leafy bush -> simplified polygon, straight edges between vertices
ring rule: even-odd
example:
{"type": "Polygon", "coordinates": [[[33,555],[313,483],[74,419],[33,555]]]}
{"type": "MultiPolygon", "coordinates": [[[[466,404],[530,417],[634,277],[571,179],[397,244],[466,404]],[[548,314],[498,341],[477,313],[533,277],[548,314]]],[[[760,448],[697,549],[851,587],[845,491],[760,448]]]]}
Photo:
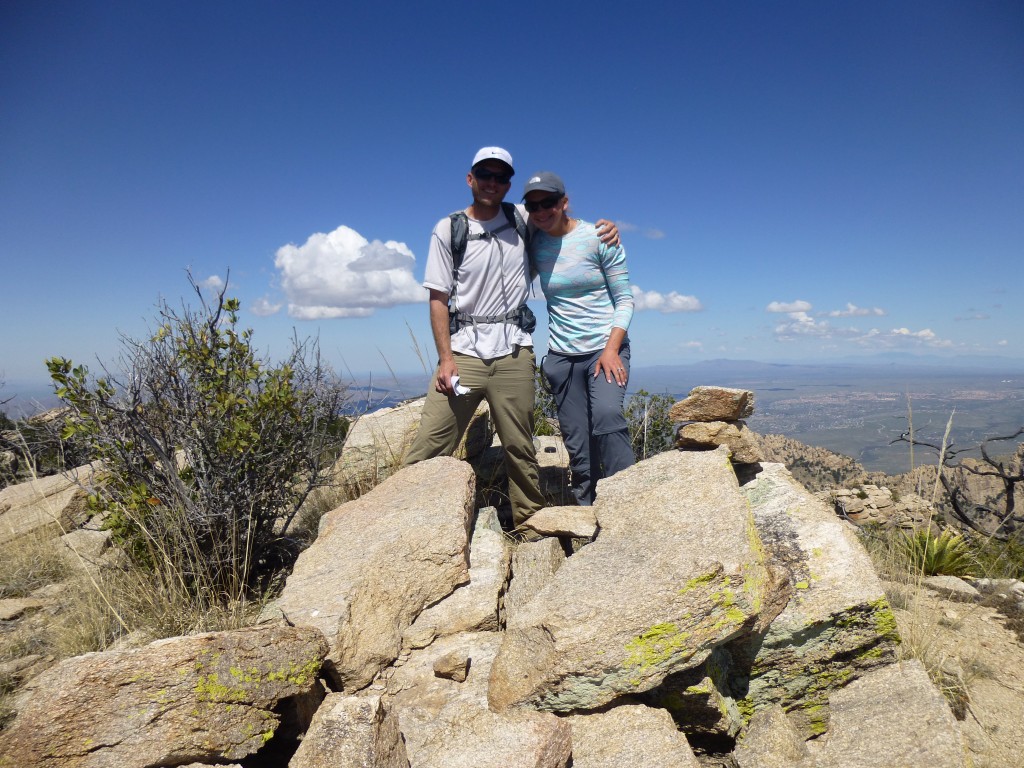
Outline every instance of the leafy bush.
{"type": "Polygon", "coordinates": [[[638,461],[668,450],[673,446],[675,439],[675,426],[669,418],[669,411],[676,401],[669,394],[651,394],[640,388],[626,403],[625,412],[635,456],[638,461]]]}
{"type": "MultiPolygon", "coordinates": [[[[634,453],[638,461],[672,448],[675,440],[675,426],[669,418],[669,411],[676,401],[668,394],[653,395],[641,388],[626,401],[624,409],[634,453]]],[[[534,435],[559,435],[557,409],[552,395],[546,385],[542,372],[538,368],[535,381],[534,435]]]]}
{"type": "Polygon", "coordinates": [[[943,530],[939,536],[935,536],[927,529],[913,531],[907,535],[903,544],[904,553],[912,568],[926,575],[974,576],[978,570],[978,564],[971,545],[965,538],[949,529],[943,530]]]}
{"type": "Polygon", "coordinates": [[[276,367],[257,357],[250,330],[238,329],[239,301],[225,297],[226,284],[213,301],[207,301],[193,279],[188,277],[201,306],[177,311],[162,301],[158,306],[158,327],[147,340],[123,339],[119,371],[92,378],[86,368],[59,357],[46,361],[57,394],[71,409],[62,437],[81,441],[104,466],[104,483],[90,501],[95,510],[107,512],[106,524],[136,563],[152,570],[155,577],[192,595],[215,595],[218,600],[239,600],[289,564],[297,553],[288,531],[303,501],[314,489],[325,485],[345,432],[339,415],[346,398],[345,388],[320,360],[316,342],[294,340],[289,357],[276,367]]]}
{"type": "Polygon", "coordinates": [[[991,537],[976,537],[974,552],[979,564],[981,573],[990,578],[1007,578],[1024,580],[1024,537],[1018,534],[1004,541],[991,537]]]}
{"type": "Polygon", "coordinates": [[[540,436],[560,434],[558,427],[557,410],[553,396],[548,387],[543,373],[538,365],[535,374],[535,400],[533,422],[534,420],[534,435],[540,436]]]}

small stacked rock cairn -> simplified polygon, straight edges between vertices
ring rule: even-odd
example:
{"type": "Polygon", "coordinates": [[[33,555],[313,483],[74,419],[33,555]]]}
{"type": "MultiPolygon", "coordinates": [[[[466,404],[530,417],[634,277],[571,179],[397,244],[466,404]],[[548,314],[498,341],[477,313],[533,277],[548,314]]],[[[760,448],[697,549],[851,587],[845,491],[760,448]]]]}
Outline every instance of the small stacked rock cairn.
{"type": "Polygon", "coordinates": [[[743,420],[754,413],[755,394],[749,390],[710,386],[699,386],[692,389],[686,398],[678,402],[670,409],[669,416],[674,423],[681,423],[677,433],[676,446],[682,449],[699,450],[711,450],[721,446],[727,447],[731,454],[732,462],[739,464],[754,464],[763,461],[763,455],[754,435],[743,420]]]}

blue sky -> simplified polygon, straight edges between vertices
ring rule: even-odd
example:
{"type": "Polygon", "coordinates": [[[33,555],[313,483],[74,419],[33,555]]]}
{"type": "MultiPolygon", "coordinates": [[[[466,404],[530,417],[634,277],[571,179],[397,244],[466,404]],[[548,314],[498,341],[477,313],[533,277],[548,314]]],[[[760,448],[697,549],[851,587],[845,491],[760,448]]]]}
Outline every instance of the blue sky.
{"type": "Polygon", "coordinates": [[[577,216],[615,219],[621,230],[639,306],[630,330],[634,366],[685,363],[714,358],[807,361],[884,353],[1024,356],[1024,312],[1020,274],[1024,244],[1024,4],[1017,0],[886,2],[445,3],[97,2],[7,0],[0,5],[0,370],[10,395],[27,381],[45,381],[44,359],[55,354],[93,365],[116,358],[119,334],[143,337],[160,296],[175,303],[188,294],[186,269],[203,281],[230,273],[230,293],[243,301],[243,320],[271,356],[283,354],[292,335],[318,335],[323,353],[342,373],[421,371],[409,330],[433,356],[422,277],[430,230],[439,218],[469,202],[464,176],[476,148],[494,143],[511,150],[518,170],[509,197],[517,200],[529,172],[549,168],[564,177],[577,216]]]}

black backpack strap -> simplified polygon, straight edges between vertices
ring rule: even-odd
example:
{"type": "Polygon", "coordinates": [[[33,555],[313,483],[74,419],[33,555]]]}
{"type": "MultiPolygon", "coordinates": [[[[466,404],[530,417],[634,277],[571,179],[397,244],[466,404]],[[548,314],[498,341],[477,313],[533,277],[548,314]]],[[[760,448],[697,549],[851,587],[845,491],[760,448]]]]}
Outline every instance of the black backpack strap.
{"type": "Polygon", "coordinates": [[[520,214],[518,209],[514,204],[507,202],[502,202],[501,206],[507,220],[517,231],[524,244],[528,249],[530,242],[530,234],[528,226],[520,214]]]}
{"type": "Polygon", "coordinates": [[[458,211],[449,215],[450,225],[450,245],[453,263],[453,280],[452,289],[449,296],[449,306],[454,306],[454,302],[459,270],[466,251],[468,235],[468,217],[464,211],[458,211]]]}
{"type": "Polygon", "coordinates": [[[468,236],[468,217],[464,211],[458,211],[449,215],[451,231],[450,241],[452,257],[453,257],[453,274],[457,274],[465,254],[468,236]]]}

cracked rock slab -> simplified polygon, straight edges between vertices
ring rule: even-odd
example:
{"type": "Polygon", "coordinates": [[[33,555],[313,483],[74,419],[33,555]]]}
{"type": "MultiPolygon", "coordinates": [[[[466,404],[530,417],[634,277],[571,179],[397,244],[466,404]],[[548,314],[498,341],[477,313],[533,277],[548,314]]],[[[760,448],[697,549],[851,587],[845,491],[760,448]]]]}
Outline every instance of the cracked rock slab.
{"type": "Polygon", "coordinates": [[[325,634],[331,647],[325,670],[336,685],[349,692],[363,688],[401,653],[402,634],[427,606],[435,604],[469,579],[468,534],[474,508],[475,479],[470,465],[450,457],[439,457],[404,468],[371,491],[325,515],[317,541],[299,557],[280,597],[267,612],[281,611],[292,624],[314,626],[325,634]]]}
{"type": "Polygon", "coordinates": [[[756,621],[769,582],[746,499],[740,492],[726,450],[701,453],[666,452],[600,481],[595,508],[602,531],[595,541],[567,559],[547,584],[508,619],[504,642],[492,669],[489,700],[496,712],[516,705],[559,712],[595,709],[622,695],[642,692],[657,686],[667,675],[699,664],[715,647],[742,633],[756,621]]]}
{"type": "Polygon", "coordinates": [[[321,633],[315,629],[269,625],[253,628],[160,640],[141,649],[88,654],[68,659],[40,675],[32,682],[33,693],[12,724],[0,734],[0,768],[143,768],[156,765],[175,765],[199,758],[212,762],[238,760],[256,752],[274,735],[280,723],[279,702],[312,691],[328,646],[321,633]]]}

